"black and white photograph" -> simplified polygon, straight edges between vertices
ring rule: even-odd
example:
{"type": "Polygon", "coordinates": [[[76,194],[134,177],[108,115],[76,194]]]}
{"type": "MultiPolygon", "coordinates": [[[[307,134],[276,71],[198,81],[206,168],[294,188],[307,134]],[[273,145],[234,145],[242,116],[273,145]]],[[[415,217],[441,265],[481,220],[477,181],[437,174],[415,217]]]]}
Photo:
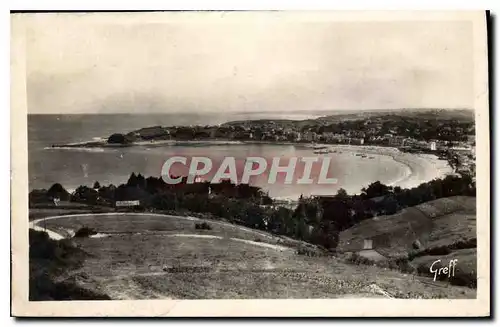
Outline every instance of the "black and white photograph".
{"type": "Polygon", "coordinates": [[[405,306],[403,300],[444,300],[426,306],[446,306],[443,315],[489,313],[489,141],[487,12],[392,13],[199,11],[171,12],[61,12],[11,13],[12,39],[12,139],[13,191],[12,195],[13,295],[20,315],[53,310],[53,315],[87,315],[87,306],[77,306],[81,301],[94,306],[119,305],[119,300],[341,300],[350,310],[335,315],[377,314],[376,304],[356,308],[355,301],[386,300],[382,311],[400,307],[403,315],[427,313],[418,303],[405,306]],[[63,312],[59,303],[72,306],[63,312]]]}

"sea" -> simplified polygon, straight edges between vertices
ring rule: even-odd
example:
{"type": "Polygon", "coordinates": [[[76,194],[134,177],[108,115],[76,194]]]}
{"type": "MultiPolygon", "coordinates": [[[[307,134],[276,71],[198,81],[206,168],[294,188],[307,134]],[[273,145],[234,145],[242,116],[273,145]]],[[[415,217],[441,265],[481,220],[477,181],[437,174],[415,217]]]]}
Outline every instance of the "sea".
{"type": "MultiPolygon", "coordinates": [[[[299,145],[271,144],[174,145],[170,144],[150,144],[121,148],[52,148],[50,145],[83,142],[106,137],[117,132],[126,133],[143,127],[154,126],[209,125],[219,124],[230,121],[253,119],[292,119],[299,120],[319,117],[311,114],[295,113],[222,113],[194,114],[175,113],[169,114],[130,114],[28,115],[28,139],[29,189],[47,189],[54,183],[61,183],[67,190],[71,191],[82,185],[92,186],[96,180],[102,185],[126,183],[132,171],[147,176],[159,177],[165,160],[175,155],[192,156],[208,156],[216,161],[228,156],[235,157],[240,162],[249,156],[259,156],[270,160],[275,157],[285,158],[314,156],[312,149],[299,145]]],[[[251,180],[251,184],[260,187],[272,197],[282,199],[296,199],[301,195],[334,195],[341,187],[351,194],[360,193],[361,189],[376,181],[390,184],[402,179],[409,173],[407,166],[384,155],[375,155],[369,160],[360,157],[350,151],[346,150],[338,153],[327,154],[331,157],[329,176],[338,179],[336,184],[321,184],[315,183],[307,185],[277,183],[269,184],[265,174],[251,180]]]]}

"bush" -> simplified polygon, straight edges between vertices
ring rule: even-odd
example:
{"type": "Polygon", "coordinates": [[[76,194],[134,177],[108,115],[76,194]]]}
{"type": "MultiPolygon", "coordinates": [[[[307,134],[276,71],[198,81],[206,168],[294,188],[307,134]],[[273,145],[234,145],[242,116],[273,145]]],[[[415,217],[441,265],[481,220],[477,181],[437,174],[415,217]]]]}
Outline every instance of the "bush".
{"type": "Polygon", "coordinates": [[[41,232],[30,229],[29,232],[29,301],[36,301],[59,300],[111,300],[107,295],[98,293],[88,289],[81,288],[74,278],[70,279],[64,279],[65,274],[70,270],[74,270],[81,267],[87,255],[85,252],[75,247],[70,240],[65,239],[59,241],[51,240],[46,232],[41,232]]]}
{"type": "Polygon", "coordinates": [[[403,258],[405,257],[401,258],[398,258],[390,260],[384,264],[384,263],[380,265],[378,263],[377,266],[378,266],[400,271],[403,273],[407,273],[412,274],[417,272],[416,268],[411,265],[410,262],[409,258],[403,258]]]}
{"type": "Polygon", "coordinates": [[[417,272],[417,269],[410,264],[410,261],[408,257],[396,258],[377,262],[364,257],[356,253],[353,253],[346,257],[346,261],[349,263],[359,265],[367,265],[376,266],[381,268],[385,268],[411,274],[417,272]]]}
{"type": "Polygon", "coordinates": [[[352,264],[361,265],[375,265],[375,262],[356,253],[351,253],[346,259],[347,262],[352,264]]]}
{"type": "Polygon", "coordinates": [[[473,248],[477,247],[477,238],[471,238],[469,239],[462,239],[458,240],[453,243],[449,244],[432,247],[427,248],[419,251],[414,250],[409,252],[408,257],[410,261],[418,257],[428,255],[435,256],[446,255],[450,254],[455,250],[473,248]]]}
{"type": "Polygon", "coordinates": [[[78,229],[75,233],[74,237],[89,237],[89,236],[97,234],[97,230],[96,232],[94,229],[86,227],[81,227],[83,228],[78,229]]]}
{"type": "Polygon", "coordinates": [[[115,133],[110,136],[107,141],[110,144],[128,144],[134,141],[132,135],[124,135],[120,133],[115,133]]]}
{"type": "Polygon", "coordinates": [[[303,246],[301,246],[297,248],[296,254],[301,255],[303,255],[313,257],[318,257],[324,255],[325,253],[320,250],[309,247],[303,246]]]}
{"type": "Polygon", "coordinates": [[[195,229],[208,230],[212,230],[212,228],[208,223],[204,222],[202,223],[198,223],[200,224],[196,223],[195,225],[195,229]]]}
{"type": "Polygon", "coordinates": [[[108,295],[80,287],[74,280],[69,280],[60,282],[56,282],[46,275],[40,275],[35,278],[30,278],[29,289],[29,301],[56,301],[79,300],[112,300],[108,295]]]}
{"type": "Polygon", "coordinates": [[[163,266],[162,270],[169,273],[201,273],[208,272],[210,271],[210,267],[202,266],[171,266],[173,267],[163,266]]]}

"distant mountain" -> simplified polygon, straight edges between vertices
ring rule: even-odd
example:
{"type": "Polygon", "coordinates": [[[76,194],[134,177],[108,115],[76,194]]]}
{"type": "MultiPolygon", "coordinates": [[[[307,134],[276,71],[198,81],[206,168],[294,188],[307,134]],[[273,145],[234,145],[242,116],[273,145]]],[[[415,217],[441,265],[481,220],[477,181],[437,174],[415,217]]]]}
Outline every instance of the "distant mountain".
{"type": "Polygon", "coordinates": [[[301,126],[318,123],[323,124],[334,123],[349,120],[358,120],[381,117],[387,119],[393,118],[396,119],[405,118],[424,119],[457,120],[459,121],[470,122],[474,121],[474,111],[467,109],[420,109],[410,108],[408,109],[384,109],[380,110],[374,109],[368,110],[344,111],[340,110],[334,111],[312,111],[316,114],[320,112],[325,113],[325,115],[315,119],[300,120],[276,119],[241,120],[227,122],[222,125],[226,126],[246,124],[257,125],[262,125],[271,123],[275,123],[282,126],[291,125],[296,125],[301,126]]]}
{"type": "Polygon", "coordinates": [[[400,109],[396,110],[370,110],[353,113],[345,113],[325,116],[317,119],[318,120],[326,120],[337,121],[343,119],[363,119],[375,117],[387,117],[391,116],[398,117],[404,117],[426,119],[436,119],[436,118],[449,120],[456,119],[454,120],[473,121],[474,119],[474,111],[465,109],[400,109]]]}

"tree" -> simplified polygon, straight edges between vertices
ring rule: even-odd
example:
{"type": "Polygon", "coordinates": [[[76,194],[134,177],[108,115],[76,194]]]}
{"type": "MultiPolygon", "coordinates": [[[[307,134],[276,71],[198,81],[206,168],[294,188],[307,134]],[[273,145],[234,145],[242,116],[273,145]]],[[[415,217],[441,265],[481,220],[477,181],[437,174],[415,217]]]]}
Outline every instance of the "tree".
{"type": "Polygon", "coordinates": [[[94,187],[92,188],[97,190],[101,188],[99,187],[101,187],[99,182],[97,181],[96,181],[93,186],[94,187]]]}
{"type": "Polygon", "coordinates": [[[337,191],[337,193],[335,197],[339,199],[345,199],[349,197],[347,191],[345,189],[341,188],[337,191]]]}
{"type": "Polygon", "coordinates": [[[346,199],[329,198],[323,200],[321,204],[323,211],[322,222],[333,222],[342,229],[347,227],[351,225],[351,219],[352,213],[350,200],[346,199]]]}
{"type": "Polygon", "coordinates": [[[310,237],[312,243],[323,246],[327,249],[332,250],[336,248],[338,244],[339,240],[339,231],[335,224],[336,223],[324,221],[321,225],[314,227],[310,237]]]}
{"type": "Polygon", "coordinates": [[[71,197],[71,201],[89,204],[97,204],[98,196],[98,191],[95,190],[86,186],[79,186],[72,195],[71,197]]]}
{"type": "Polygon", "coordinates": [[[62,185],[58,183],[56,183],[51,186],[47,192],[48,199],[49,198],[58,198],[61,200],[65,200],[63,201],[69,200],[70,196],[70,195],[62,185]]]}
{"type": "Polygon", "coordinates": [[[295,232],[295,236],[297,239],[306,240],[306,241],[309,240],[310,235],[309,231],[309,227],[303,219],[299,219],[296,224],[295,226],[296,228],[295,232]]]}
{"type": "Polygon", "coordinates": [[[116,134],[112,134],[108,139],[107,142],[111,144],[124,144],[128,143],[127,139],[124,134],[118,133],[114,133],[116,134]]]}
{"type": "Polygon", "coordinates": [[[142,189],[146,189],[146,181],[145,177],[141,174],[139,173],[137,176],[137,186],[142,189]]]}
{"type": "Polygon", "coordinates": [[[275,211],[274,209],[270,216],[267,228],[270,231],[279,234],[286,234],[286,226],[287,222],[291,221],[293,213],[292,210],[282,207],[278,207],[275,211]]]}
{"type": "Polygon", "coordinates": [[[108,185],[110,186],[101,186],[98,190],[98,194],[101,199],[109,204],[111,204],[115,202],[115,195],[116,187],[112,184],[108,185]]]}
{"type": "Polygon", "coordinates": [[[135,173],[132,173],[129,178],[126,185],[130,187],[138,187],[142,189],[146,189],[146,180],[143,175],[139,173],[137,176],[135,173]]]}
{"type": "Polygon", "coordinates": [[[43,189],[34,189],[36,190],[32,190],[29,194],[29,201],[30,205],[37,203],[42,203],[51,202],[47,194],[47,190],[43,189]]]}
{"type": "Polygon", "coordinates": [[[392,188],[388,186],[383,184],[379,181],[376,181],[368,186],[368,188],[362,188],[362,194],[367,198],[371,198],[375,197],[384,196],[392,192],[392,188]]]}

